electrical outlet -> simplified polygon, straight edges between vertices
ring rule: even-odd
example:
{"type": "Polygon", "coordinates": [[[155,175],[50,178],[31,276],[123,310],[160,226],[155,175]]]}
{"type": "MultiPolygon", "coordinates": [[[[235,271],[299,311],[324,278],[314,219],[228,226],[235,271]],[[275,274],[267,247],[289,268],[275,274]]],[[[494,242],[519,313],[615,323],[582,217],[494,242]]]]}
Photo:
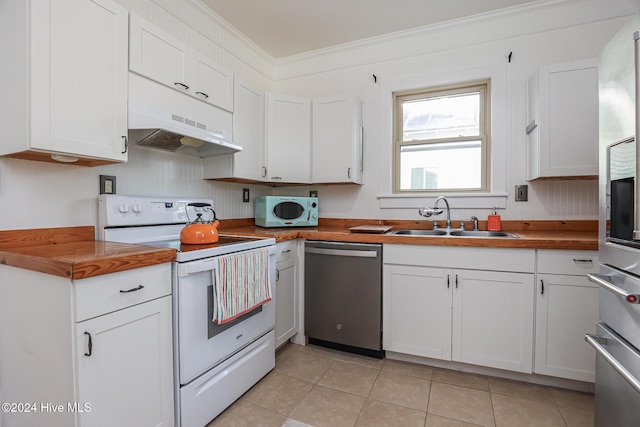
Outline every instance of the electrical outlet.
{"type": "Polygon", "coordinates": [[[523,201],[528,201],[528,185],[516,185],[515,188],[515,200],[516,202],[523,201]]]}
{"type": "Polygon", "coordinates": [[[248,203],[250,200],[250,189],[246,188],[243,188],[243,197],[242,195],[243,201],[244,203],[248,203]]]}
{"type": "Polygon", "coordinates": [[[316,190],[311,190],[309,193],[309,197],[318,197],[318,191],[316,190]]]}
{"type": "Polygon", "coordinates": [[[114,176],[100,175],[99,179],[100,187],[100,194],[116,194],[116,177],[114,176]]]}

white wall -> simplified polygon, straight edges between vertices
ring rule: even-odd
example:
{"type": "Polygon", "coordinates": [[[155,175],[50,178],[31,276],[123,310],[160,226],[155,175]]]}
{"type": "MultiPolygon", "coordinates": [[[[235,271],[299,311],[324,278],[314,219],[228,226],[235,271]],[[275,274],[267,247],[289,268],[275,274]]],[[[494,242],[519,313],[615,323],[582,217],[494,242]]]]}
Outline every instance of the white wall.
{"type": "MultiPolygon", "coordinates": [[[[365,100],[366,121],[365,182],[363,186],[325,186],[320,188],[321,217],[393,218],[418,219],[415,209],[379,209],[378,195],[389,193],[390,140],[383,135],[389,128],[389,92],[395,86],[414,82],[427,85],[439,79],[461,77],[480,69],[489,70],[501,80],[498,103],[503,111],[494,122],[494,135],[499,135],[497,158],[502,165],[506,209],[502,214],[505,219],[592,219],[597,217],[597,181],[535,182],[529,186],[529,203],[512,202],[513,185],[524,183],[524,83],[537,65],[595,56],[624,19],[603,19],[630,14],[626,0],[584,0],[560,2],[561,6],[536,8],[515,14],[461,22],[403,34],[395,38],[383,38],[275,62],[260,50],[219,23],[194,0],[115,0],[127,8],[193,45],[245,79],[268,90],[307,96],[354,92],[365,100]],[[513,52],[512,64],[505,62],[509,51],[513,52]],[[378,75],[378,84],[374,84],[371,76],[378,75]]],[[[202,181],[202,161],[193,158],[131,146],[129,163],[92,168],[0,158],[0,229],[95,225],[99,174],[116,175],[118,194],[213,197],[216,210],[221,218],[253,217],[253,205],[241,202],[241,188],[249,187],[253,197],[274,192],[266,186],[202,181]]],[[[465,209],[452,212],[453,219],[474,215],[484,217],[489,210],[465,209]]],[[[275,189],[278,194],[307,194],[309,187],[291,187],[275,189]]],[[[452,207],[462,206],[463,200],[451,199],[452,207]]]]}

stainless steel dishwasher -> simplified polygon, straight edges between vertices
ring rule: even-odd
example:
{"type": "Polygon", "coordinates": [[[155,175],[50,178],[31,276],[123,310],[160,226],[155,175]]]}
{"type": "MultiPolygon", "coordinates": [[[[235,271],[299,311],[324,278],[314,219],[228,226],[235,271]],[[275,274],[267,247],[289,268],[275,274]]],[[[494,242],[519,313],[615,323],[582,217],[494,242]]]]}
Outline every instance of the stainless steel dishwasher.
{"type": "Polygon", "coordinates": [[[305,248],[305,333],[310,343],[381,358],[385,355],[381,344],[382,324],[382,245],[312,241],[306,241],[305,248]]]}

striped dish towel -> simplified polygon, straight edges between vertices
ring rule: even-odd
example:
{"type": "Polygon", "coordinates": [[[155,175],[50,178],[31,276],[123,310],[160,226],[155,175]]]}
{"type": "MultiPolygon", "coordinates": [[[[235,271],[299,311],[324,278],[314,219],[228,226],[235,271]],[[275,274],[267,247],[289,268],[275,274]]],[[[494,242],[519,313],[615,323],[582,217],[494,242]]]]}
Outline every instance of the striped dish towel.
{"type": "Polygon", "coordinates": [[[214,291],[213,300],[213,322],[224,324],[250,311],[271,300],[269,269],[269,252],[268,248],[218,257],[218,268],[213,271],[214,291]]]}

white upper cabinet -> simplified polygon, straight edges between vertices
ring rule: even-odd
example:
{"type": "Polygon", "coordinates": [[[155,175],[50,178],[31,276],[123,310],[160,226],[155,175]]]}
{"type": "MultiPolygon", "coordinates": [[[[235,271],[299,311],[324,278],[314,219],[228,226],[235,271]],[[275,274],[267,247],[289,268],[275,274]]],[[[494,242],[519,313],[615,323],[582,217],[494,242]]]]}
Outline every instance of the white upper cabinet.
{"type": "Polygon", "coordinates": [[[311,183],[310,167],[311,159],[311,100],[308,98],[267,93],[267,154],[266,181],[272,183],[311,183]]]}
{"type": "Polygon", "coordinates": [[[127,53],[128,39],[127,10],[110,0],[67,0],[45,1],[4,0],[0,17],[0,55],[3,59],[3,78],[6,83],[0,86],[0,127],[3,131],[3,141],[0,147],[0,155],[32,160],[53,161],[52,157],[88,166],[127,161],[127,53]]]}
{"type": "Polygon", "coordinates": [[[185,43],[136,15],[130,15],[130,42],[129,69],[132,71],[206,102],[229,111],[233,111],[233,73],[206,56],[195,51],[185,43]]]}
{"type": "Polygon", "coordinates": [[[531,77],[527,85],[528,118],[526,131],[528,135],[528,180],[543,178],[586,177],[593,178],[598,176],[598,78],[597,61],[593,59],[543,66],[531,77]]]}
{"type": "Polygon", "coordinates": [[[266,162],[265,129],[265,116],[266,92],[240,79],[236,78],[234,84],[234,100],[233,129],[234,143],[243,147],[242,151],[232,154],[220,156],[215,156],[204,159],[204,178],[233,181],[240,181],[261,182],[265,180],[266,162]]]}
{"type": "Polygon", "coordinates": [[[333,96],[313,99],[313,128],[312,151],[312,183],[353,183],[362,184],[363,161],[362,156],[363,131],[362,124],[362,102],[351,96],[333,96]]]}

